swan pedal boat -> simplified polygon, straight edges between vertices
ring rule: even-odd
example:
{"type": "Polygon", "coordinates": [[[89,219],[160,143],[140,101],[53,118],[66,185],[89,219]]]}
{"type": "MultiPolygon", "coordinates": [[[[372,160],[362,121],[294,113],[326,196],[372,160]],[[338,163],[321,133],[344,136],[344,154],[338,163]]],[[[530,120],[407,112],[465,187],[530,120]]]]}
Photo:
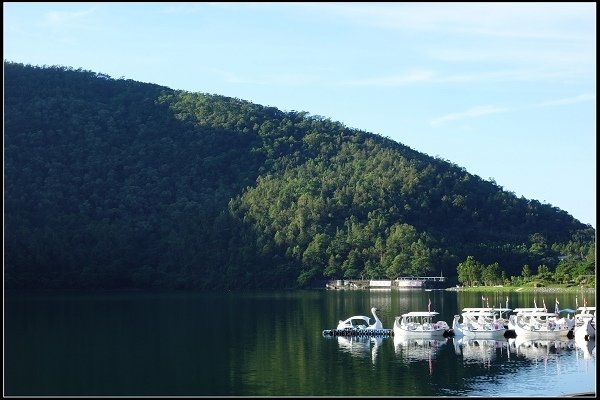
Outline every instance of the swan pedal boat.
{"type": "Polygon", "coordinates": [[[371,309],[375,322],[371,324],[371,318],[367,316],[359,315],[352,316],[344,320],[339,320],[336,329],[322,331],[323,335],[332,336],[336,336],[341,335],[341,336],[382,335],[391,335],[391,329],[384,329],[381,321],[376,313],[379,309],[372,307],[371,309]]]}
{"type": "MultiPolygon", "coordinates": [[[[566,325],[570,331],[575,327],[576,323],[576,318],[568,316],[560,318],[559,314],[554,313],[553,315],[548,317],[548,321],[553,321],[557,325],[566,325]]],[[[521,315],[525,315],[531,313],[546,313],[548,309],[538,307],[536,308],[516,308],[512,311],[518,316],[521,315]]],[[[510,316],[508,322],[508,330],[514,330],[514,324],[515,318],[512,316],[510,316]]],[[[558,312],[560,313],[566,312],[566,310],[562,310],[558,312]]]]}
{"type": "Polygon", "coordinates": [[[443,337],[446,332],[450,329],[448,325],[445,321],[441,321],[433,322],[435,317],[439,316],[439,312],[431,311],[424,312],[416,311],[414,312],[410,312],[396,317],[393,327],[394,336],[403,336],[401,335],[416,337],[443,337]]]}
{"type": "Polygon", "coordinates": [[[557,323],[556,314],[542,311],[529,311],[526,312],[510,316],[509,323],[509,328],[514,329],[517,336],[537,338],[557,338],[567,336],[571,330],[571,329],[567,323],[557,323]]]}
{"type": "Polygon", "coordinates": [[[595,306],[588,307],[587,305],[583,307],[578,307],[575,314],[574,318],[575,322],[575,326],[574,335],[577,337],[585,338],[586,334],[588,338],[595,338],[595,324],[596,320],[595,315],[596,310],[595,306]]]}
{"type": "MultiPolygon", "coordinates": [[[[496,314],[496,322],[508,328],[508,315],[514,310],[510,308],[496,307],[466,307],[468,308],[463,308],[462,313],[480,312],[482,313],[487,312],[496,314]],[[505,318],[503,314],[506,316],[505,318]]],[[[489,322],[493,322],[492,318],[487,318],[489,322]]]]}
{"type": "Polygon", "coordinates": [[[462,315],[463,321],[461,324],[459,315],[455,315],[453,320],[452,329],[455,336],[464,336],[467,338],[490,339],[503,337],[507,329],[502,322],[498,321],[497,315],[502,311],[487,308],[480,309],[464,309],[462,315]]]}
{"type": "Polygon", "coordinates": [[[596,329],[593,323],[594,317],[590,316],[582,317],[583,323],[575,328],[574,332],[574,336],[576,339],[593,340],[595,339],[595,333],[596,329]]]}

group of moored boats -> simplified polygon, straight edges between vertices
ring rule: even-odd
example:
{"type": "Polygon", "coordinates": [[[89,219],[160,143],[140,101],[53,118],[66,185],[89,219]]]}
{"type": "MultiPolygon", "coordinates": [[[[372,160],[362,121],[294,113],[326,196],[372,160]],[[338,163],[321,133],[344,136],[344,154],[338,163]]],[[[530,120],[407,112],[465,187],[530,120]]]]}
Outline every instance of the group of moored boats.
{"type": "Polygon", "coordinates": [[[455,315],[451,327],[444,321],[439,319],[439,313],[435,311],[430,311],[431,301],[427,311],[412,311],[396,317],[392,329],[385,329],[377,314],[378,308],[371,308],[375,323],[371,323],[371,318],[366,316],[355,316],[339,321],[337,328],[323,331],[323,335],[334,336],[338,335],[345,336],[375,334],[427,338],[432,338],[453,336],[477,339],[492,339],[502,337],[516,336],[537,339],[550,339],[566,337],[571,334],[576,338],[588,340],[595,338],[595,307],[578,307],[572,315],[560,316],[561,311],[557,309],[555,313],[548,312],[545,308],[518,308],[514,309],[486,307],[476,308],[463,308],[461,315],[455,315]]]}

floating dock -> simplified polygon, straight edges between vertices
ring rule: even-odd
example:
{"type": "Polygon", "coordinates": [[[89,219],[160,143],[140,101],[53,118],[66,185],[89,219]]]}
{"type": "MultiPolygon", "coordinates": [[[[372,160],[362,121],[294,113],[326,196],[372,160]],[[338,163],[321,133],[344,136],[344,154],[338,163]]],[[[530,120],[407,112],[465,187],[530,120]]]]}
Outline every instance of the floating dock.
{"type": "Polygon", "coordinates": [[[393,329],[371,329],[349,328],[344,329],[329,329],[322,332],[323,336],[393,336],[393,329]]]}
{"type": "MultiPolygon", "coordinates": [[[[372,329],[350,328],[346,328],[344,329],[331,329],[323,330],[322,333],[323,336],[394,336],[393,329],[372,329]]],[[[506,330],[504,334],[504,338],[515,338],[516,334],[514,330],[506,330]]],[[[443,337],[446,338],[450,337],[454,337],[454,331],[451,329],[444,331],[443,337]]],[[[573,337],[572,331],[569,332],[570,336],[569,338],[573,337]]]]}

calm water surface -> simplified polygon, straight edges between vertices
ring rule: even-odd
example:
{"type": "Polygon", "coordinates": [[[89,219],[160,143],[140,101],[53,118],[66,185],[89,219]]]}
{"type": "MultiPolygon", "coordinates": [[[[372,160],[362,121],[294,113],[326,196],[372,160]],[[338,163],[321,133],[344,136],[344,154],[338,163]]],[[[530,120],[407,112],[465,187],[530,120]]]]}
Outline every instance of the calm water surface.
{"type": "MultiPolygon", "coordinates": [[[[385,328],[391,328],[395,316],[410,311],[426,311],[428,299],[448,324],[461,308],[482,306],[482,294],[439,291],[362,290],[358,291],[304,291],[197,293],[4,294],[4,395],[9,396],[509,396],[558,396],[575,393],[596,391],[596,343],[570,340],[524,342],[520,338],[496,341],[471,341],[454,339],[401,341],[398,337],[367,338],[323,337],[322,330],[335,328],[338,320],[354,315],[370,315],[370,307],[377,307],[385,328]]],[[[504,306],[509,295],[509,307],[528,307],[545,302],[552,311],[557,298],[562,308],[575,308],[575,294],[521,294],[513,292],[484,299],[492,305],[504,306]]],[[[587,294],[588,304],[595,304],[594,294],[587,294]]]]}

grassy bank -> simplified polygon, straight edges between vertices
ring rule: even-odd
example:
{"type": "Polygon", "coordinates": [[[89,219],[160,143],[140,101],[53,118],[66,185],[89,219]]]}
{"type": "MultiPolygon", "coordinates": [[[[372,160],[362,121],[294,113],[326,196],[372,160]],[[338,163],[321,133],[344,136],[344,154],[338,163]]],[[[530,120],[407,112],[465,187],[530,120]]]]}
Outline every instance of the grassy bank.
{"type": "Polygon", "coordinates": [[[554,292],[561,293],[578,293],[582,292],[589,293],[595,293],[596,289],[595,287],[565,286],[557,285],[555,286],[534,287],[532,286],[485,286],[463,287],[454,287],[445,289],[451,291],[480,292],[517,292],[528,293],[526,292],[535,293],[550,293],[554,292]]]}

